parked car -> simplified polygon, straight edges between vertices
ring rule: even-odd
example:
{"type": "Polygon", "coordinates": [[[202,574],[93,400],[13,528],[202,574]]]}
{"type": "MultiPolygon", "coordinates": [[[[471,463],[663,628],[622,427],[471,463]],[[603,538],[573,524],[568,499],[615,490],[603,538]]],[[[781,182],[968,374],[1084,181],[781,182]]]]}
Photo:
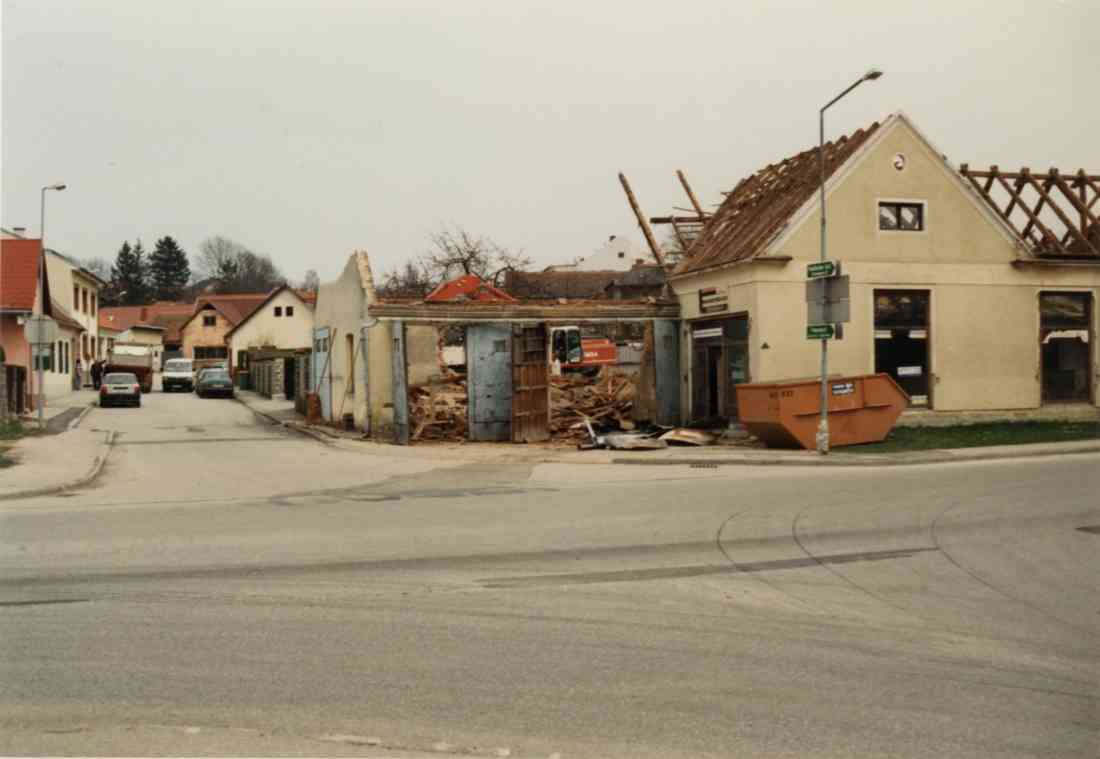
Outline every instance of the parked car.
{"type": "Polygon", "coordinates": [[[177,389],[185,390],[189,392],[194,389],[195,379],[192,360],[185,358],[169,359],[165,364],[162,379],[162,388],[164,392],[170,392],[177,389]]]}
{"type": "Polygon", "coordinates": [[[122,373],[116,372],[106,374],[103,378],[100,390],[99,405],[103,407],[124,404],[140,407],[142,395],[140,382],[134,373],[122,373]]]}
{"type": "Polygon", "coordinates": [[[196,384],[196,394],[201,398],[213,396],[233,397],[234,389],[231,377],[226,369],[214,368],[202,370],[196,384]]]}

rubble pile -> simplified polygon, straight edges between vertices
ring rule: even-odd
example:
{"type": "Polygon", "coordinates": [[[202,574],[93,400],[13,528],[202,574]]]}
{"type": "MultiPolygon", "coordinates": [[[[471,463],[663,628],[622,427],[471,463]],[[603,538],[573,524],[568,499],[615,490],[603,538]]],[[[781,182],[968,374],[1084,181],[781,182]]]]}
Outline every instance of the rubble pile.
{"type": "Polygon", "coordinates": [[[551,378],[551,433],[555,438],[564,439],[586,440],[590,435],[582,422],[588,418],[594,425],[632,431],[636,427],[631,417],[636,390],[635,380],[632,376],[604,367],[596,379],[592,380],[579,375],[555,376],[551,378]]]}
{"type": "Polygon", "coordinates": [[[411,386],[409,392],[410,440],[442,440],[461,441],[466,439],[468,422],[466,379],[462,375],[452,374],[442,380],[430,384],[411,386]]]}

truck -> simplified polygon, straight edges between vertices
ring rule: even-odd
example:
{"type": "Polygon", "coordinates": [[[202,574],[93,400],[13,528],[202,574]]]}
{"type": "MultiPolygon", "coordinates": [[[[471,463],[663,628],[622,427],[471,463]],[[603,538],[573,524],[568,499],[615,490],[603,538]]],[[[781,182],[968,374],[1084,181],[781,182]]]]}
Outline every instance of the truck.
{"type": "Polygon", "coordinates": [[[150,393],[152,389],[154,373],[154,354],[151,346],[138,344],[122,344],[116,343],[108,354],[104,366],[104,375],[114,372],[127,372],[135,374],[138,378],[143,393],[150,393]]]}

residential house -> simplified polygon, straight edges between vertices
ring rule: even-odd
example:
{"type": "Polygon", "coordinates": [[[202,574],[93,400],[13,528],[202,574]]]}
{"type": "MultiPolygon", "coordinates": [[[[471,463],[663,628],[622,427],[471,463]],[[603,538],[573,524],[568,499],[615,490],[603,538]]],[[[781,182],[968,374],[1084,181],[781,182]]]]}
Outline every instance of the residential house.
{"type": "Polygon", "coordinates": [[[74,366],[78,359],[82,369],[83,384],[91,386],[89,367],[103,352],[98,330],[99,319],[98,315],[100,291],[108,284],[75,259],[51,249],[46,249],[46,263],[51,288],[51,298],[57,302],[66,315],[78,324],[79,328],[72,347],[74,366]]]}
{"type": "Polygon", "coordinates": [[[135,324],[118,334],[114,340],[114,344],[148,348],[152,353],[154,367],[157,371],[163,364],[164,342],[165,327],[143,324],[135,324]]]}
{"type": "Polygon", "coordinates": [[[597,250],[588,256],[581,258],[570,264],[560,264],[546,267],[545,272],[571,271],[586,272],[628,271],[639,263],[655,263],[651,253],[638,247],[633,241],[626,237],[611,235],[607,241],[597,250]]]}
{"type": "MultiPolygon", "coordinates": [[[[1100,176],[1041,174],[1043,192],[1073,182],[1064,211],[1048,206],[1045,221],[1021,201],[997,205],[995,174],[967,179],[901,112],[825,146],[828,248],[850,280],[850,321],[844,325],[843,339],[829,341],[829,372],[838,375],[891,374],[908,393],[913,404],[944,412],[997,412],[1034,409],[1068,400],[1093,409],[1097,401],[1097,295],[1100,288],[1100,227],[1091,208],[1100,192],[1100,176]],[[1008,221],[1014,211],[1034,216],[1019,228],[1008,221]],[[1070,223],[1052,233],[1048,227],[1055,214],[1070,223]]],[[[737,417],[735,384],[812,377],[820,372],[820,341],[807,339],[806,267],[820,257],[819,153],[816,147],[767,166],[739,183],[727,196],[668,279],[682,306],[681,403],[684,418],[737,417]]],[[[1029,186],[1026,171],[1003,184],[1011,194],[1029,186]]]]}
{"type": "Polygon", "coordinates": [[[0,363],[4,368],[1,380],[7,410],[17,413],[37,406],[40,392],[47,401],[71,393],[74,385],[75,354],[84,327],[53,296],[48,271],[41,267],[41,245],[39,239],[29,239],[4,230],[0,244],[0,363]],[[58,323],[58,340],[34,358],[25,337],[24,326],[27,319],[38,310],[51,317],[58,323]],[[43,370],[43,390],[37,387],[37,370],[40,365],[43,370]],[[40,308],[40,276],[42,289],[46,293],[44,308],[40,308]]]}
{"type": "Polygon", "coordinates": [[[290,349],[307,348],[311,347],[314,323],[313,294],[298,291],[285,284],[275,289],[248,314],[229,330],[225,336],[230,354],[236,367],[247,368],[248,348],[267,348],[290,349]]]}
{"type": "Polygon", "coordinates": [[[100,329],[105,347],[102,353],[104,357],[111,340],[116,339],[120,333],[137,325],[161,328],[161,363],[168,358],[177,357],[182,354],[182,337],[180,331],[181,326],[189,320],[194,313],[195,304],[165,301],[158,301],[148,305],[105,307],[100,310],[100,329]]]}
{"type": "Polygon", "coordinates": [[[226,339],[229,332],[255,310],[267,297],[266,293],[247,294],[203,295],[196,301],[192,315],[184,322],[180,329],[183,357],[195,359],[218,359],[229,360],[229,347],[226,339]]]}

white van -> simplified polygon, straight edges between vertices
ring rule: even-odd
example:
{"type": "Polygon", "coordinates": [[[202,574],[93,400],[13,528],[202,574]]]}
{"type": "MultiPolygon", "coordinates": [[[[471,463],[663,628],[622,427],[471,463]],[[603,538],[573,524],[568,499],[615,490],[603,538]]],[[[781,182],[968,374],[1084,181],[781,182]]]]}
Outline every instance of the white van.
{"type": "Polygon", "coordinates": [[[180,389],[189,392],[193,390],[194,386],[193,363],[192,359],[178,358],[166,361],[162,375],[162,388],[164,392],[170,392],[176,389],[180,389]]]}

